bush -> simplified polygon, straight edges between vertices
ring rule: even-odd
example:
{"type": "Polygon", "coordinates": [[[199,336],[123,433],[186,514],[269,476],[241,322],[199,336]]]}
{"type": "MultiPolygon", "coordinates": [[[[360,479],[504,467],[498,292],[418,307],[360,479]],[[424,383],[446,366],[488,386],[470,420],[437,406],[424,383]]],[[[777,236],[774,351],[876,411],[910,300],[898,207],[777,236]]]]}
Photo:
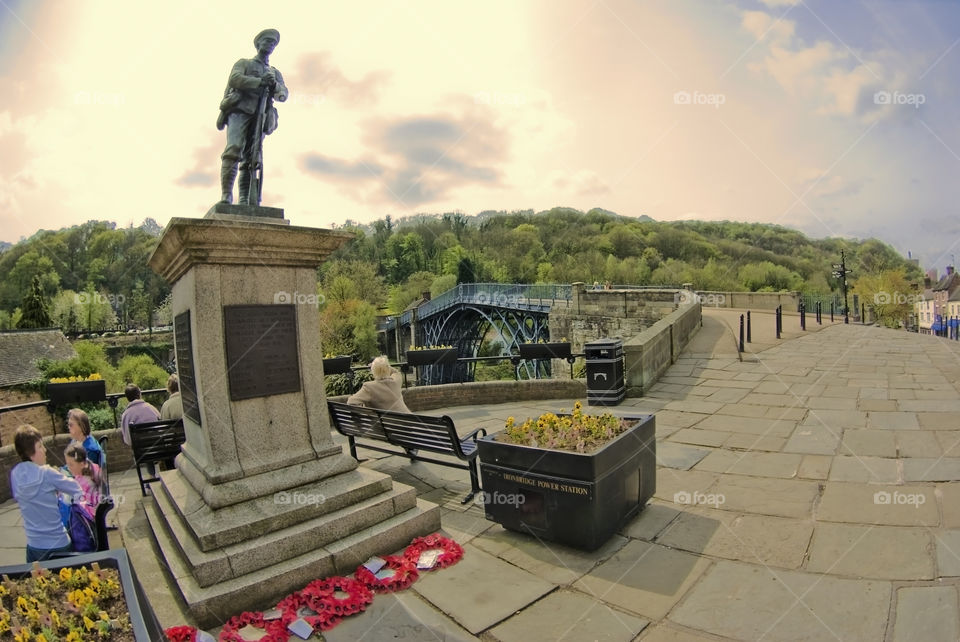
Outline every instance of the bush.
{"type": "Polygon", "coordinates": [[[353,372],[352,376],[347,374],[329,375],[325,377],[325,392],[328,397],[354,394],[360,389],[365,381],[371,381],[373,378],[368,369],[353,372]]]}
{"type": "Polygon", "coordinates": [[[121,383],[120,390],[128,382],[136,383],[142,390],[158,388],[164,388],[169,375],[164,369],[156,365],[153,359],[146,354],[131,356],[126,356],[118,363],[117,372],[121,383]]]}
{"type": "MultiPolygon", "coordinates": [[[[115,428],[113,409],[100,405],[86,411],[89,417],[92,431],[105,430],[109,430],[115,428]]],[[[119,410],[118,415],[119,418],[119,410]]]]}

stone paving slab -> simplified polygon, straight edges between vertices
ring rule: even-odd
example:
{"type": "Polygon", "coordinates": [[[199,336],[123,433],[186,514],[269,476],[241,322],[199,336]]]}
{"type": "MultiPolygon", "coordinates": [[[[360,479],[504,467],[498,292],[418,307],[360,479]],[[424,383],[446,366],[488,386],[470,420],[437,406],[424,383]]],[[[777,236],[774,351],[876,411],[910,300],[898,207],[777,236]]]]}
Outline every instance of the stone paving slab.
{"type": "Polygon", "coordinates": [[[723,447],[728,449],[758,451],[775,452],[780,452],[786,444],[786,439],[780,437],[742,433],[734,433],[724,442],[723,447]]]}
{"type": "Polygon", "coordinates": [[[816,525],[806,570],[831,575],[896,580],[930,580],[936,575],[934,560],[931,554],[933,547],[930,533],[925,529],[885,526],[823,523],[816,525]]]}
{"type": "Polygon", "coordinates": [[[955,577],[960,576],[960,530],[935,531],[937,566],[940,577],[955,577]]]}
{"type": "Polygon", "coordinates": [[[607,561],[576,582],[575,588],[615,606],[651,619],[662,619],[711,564],[707,559],[635,539],[621,549],[607,561]]]}
{"type": "Polygon", "coordinates": [[[527,535],[509,531],[496,524],[485,537],[476,541],[475,545],[487,552],[554,585],[561,586],[570,585],[618,550],[627,544],[627,538],[615,535],[595,551],[582,551],[527,535]]]}
{"type": "Polygon", "coordinates": [[[715,642],[718,640],[728,640],[731,638],[721,638],[718,636],[694,633],[695,632],[666,624],[662,624],[646,629],[642,638],[643,642],[715,642]]]}
{"type": "Polygon", "coordinates": [[[825,480],[828,477],[833,458],[825,455],[804,455],[797,473],[798,478],[807,479],[825,480]]]}
{"type": "Polygon", "coordinates": [[[953,430],[939,430],[935,434],[941,446],[941,450],[938,455],[958,457],[960,454],[960,432],[953,430]]]}
{"type": "Polygon", "coordinates": [[[942,505],[942,513],[943,521],[942,525],[946,528],[960,528],[960,482],[955,482],[951,483],[937,484],[937,492],[941,495],[942,505]]]}
{"type": "Polygon", "coordinates": [[[897,590],[897,599],[896,616],[893,634],[893,642],[906,642],[916,640],[960,640],[960,619],[957,606],[958,601],[956,588],[952,586],[932,587],[902,587],[897,590]]]}
{"type": "Polygon", "coordinates": [[[648,620],[609,607],[601,601],[577,591],[560,590],[551,594],[491,631],[492,635],[501,642],[528,642],[532,640],[552,640],[577,642],[583,640],[611,642],[630,642],[649,624],[648,620]]]}
{"type": "Polygon", "coordinates": [[[489,628],[532,603],[553,589],[554,585],[508,563],[468,543],[464,548],[465,554],[460,562],[437,573],[424,574],[412,585],[412,589],[457,622],[471,633],[475,634],[489,628]]]}
{"type": "Polygon", "coordinates": [[[474,641],[478,639],[411,590],[388,594],[378,594],[362,615],[345,618],[333,629],[323,633],[323,639],[329,642],[352,642],[358,640],[366,642],[388,642],[396,640],[441,640],[453,642],[474,641]]]}
{"type": "Polygon", "coordinates": [[[757,435],[780,437],[788,437],[793,431],[796,425],[794,421],[778,421],[765,417],[760,418],[742,417],[736,417],[725,415],[713,415],[696,424],[697,429],[704,430],[724,431],[731,433],[747,433],[757,435]]]}
{"type": "Polygon", "coordinates": [[[908,458],[932,458],[941,456],[944,452],[936,432],[923,430],[915,431],[892,431],[895,436],[898,456],[908,458]]]}
{"type": "Polygon", "coordinates": [[[936,527],[939,523],[939,512],[933,486],[919,486],[871,485],[859,483],[828,482],[825,486],[821,500],[817,508],[817,521],[863,524],[936,527]]]}
{"type": "Polygon", "coordinates": [[[740,640],[808,641],[813,640],[882,640],[886,629],[891,593],[889,582],[841,579],[794,571],[783,571],[735,562],[721,561],[716,564],[678,607],[671,612],[669,620],[688,627],[740,640]],[[855,608],[851,607],[850,596],[856,596],[855,608]]]}
{"type": "Polygon", "coordinates": [[[657,465],[684,470],[688,470],[698,463],[712,451],[710,449],[693,447],[668,441],[662,441],[657,444],[657,465]]]}
{"type": "Polygon", "coordinates": [[[807,519],[812,514],[813,504],[819,493],[819,484],[810,481],[757,478],[734,475],[721,475],[716,484],[709,489],[709,493],[724,496],[724,502],[720,507],[725,510],[747,513],[807,519]]]}
{"type": "MultiPolygon", "coordinates": [[[[854,410],[838,410],[821,409],[817,410],[809,410],[801,426],[825,427],[836,433],[848,428],[857,429],[866,428],[867,413],[854,410]]],[[[902,426],[891,426],[891,428],[898,428],[902,426]]]]}
{"type": "Polygon", "coordinates": [[[673,506],[651,502],[619,532],[630,538],[651,541],[682,512],[673,506]]]}
{"type": "Polygon", "coordinates": [[[878,431],[866,430],[848,430],[844,432],[843,438],[838,452],[842,455],[868,456],[894,458],[897,454],[896,435],[891,431],[878,431]]]}
{"type": "Polygon", "coordinates": [[[960,412],[948,412],[944,411],[940,412],[935,411],[931,412],[921,411],[916,413],[919,426],[923,429],[928,430],[956,430],[960,425],[960,412]]]}
{"type": "Polygon", "coordinates": [[[768,566],[796,569],[803,563],[813,530],[813,522],[760,515],[740,514],[700,507],[687,507],[657,538],[657,543],[689,552],[768,566]]]}
{"type": "Polygon", "coordinates": [[[960,479],[960,458],[939,458],[935,459],[921,458],[903,459],[903,474],[905,482],[936,481],[950,481],[960,479]]]}
{"type": "Polygon", "coordinates": [[[731,433],[721,432],[710,430],[701,430],[697,428],[690,428],[679,430],[670,437],[671,441],[703,446],[718,447],[724,443],[731,433]]]}
{"type": "Polygon", "coordinates": [[[900,479],[899,460],[862,456],[858,457],[850,456],[838,456],[834,458],[829,477],[830,481],[837,481],[891,484],[899,483],[900,479]]]}
{"type": "Polygon", "coordinates": [[[725,450],[716,450],[706,457],[696,466],[697,470],[721,473],[726,473],[760,477],[773,477],[787,479],[795,477],[802,459],[802,455],[792,454],[757,452],[736,452],[725,450]]]}
{"type": "Polygon", "coordinates": [[[833,455],[836,451],[842,438],[842,430],[821,425],[802,425],[796,428],[785,444],[783,451],[790,453],[827,455],[833,455]]]}
{"type": "Polygon", "coordinates": [[[915,412],[883,412],[871,411],[867,413],[868,424],[868,428],[875,430],[919,430],[920,426],[915,412]]]}
{"type": "Polygon", "coordinates": [[[718,480],[719,476],[712,473],[693,470],[688,471],[662,468],[658,468],[657,475],[657,489],[654,496],[667,502],[674,502],[675,493],[685,493],[691,495],[697,492],[706,492],[715,485],[718,480]]]}

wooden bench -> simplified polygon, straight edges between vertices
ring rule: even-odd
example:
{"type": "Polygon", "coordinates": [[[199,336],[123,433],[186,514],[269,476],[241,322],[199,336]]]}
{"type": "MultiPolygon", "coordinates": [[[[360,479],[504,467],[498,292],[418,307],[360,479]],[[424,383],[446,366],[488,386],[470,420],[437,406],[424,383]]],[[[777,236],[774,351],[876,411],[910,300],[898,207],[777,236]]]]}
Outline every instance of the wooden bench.
{"type": "Polygon", "coordinates": [[[477,429],[462,438],[458,436],[453,421],[447,416],[435,416],[401,413],[327,401],[332,423],[336,430],[348,438],[350,454],[359,461],[356,450],[358,446],[363,448],[406,457],[413,461],[421,461],[469,471],[471,482],[471,492],[460,502],[465,505],[480,491],[477,467],[477,436],[487,434],[484,428],[477,429]],[[421,451],[448,455],[467,463],[462,464],[423,456],[421,451]],[[358,438],[366,441],[385,442],[400,449],[390,449],[374,444],[357,442],[358,438]]]}
{"type": "Polygon", "coordinates": [[[133,454],[141,489],[142,495],[146,496],[147,484],[160,480],[155,475],[144,478],[140,466],[150,463],[154,464],[172,460],[180,453],[180,447],[185,441],[185,434],[182,420],[167,420],[135,424],[130,424],[129,429],[133,454]]]}

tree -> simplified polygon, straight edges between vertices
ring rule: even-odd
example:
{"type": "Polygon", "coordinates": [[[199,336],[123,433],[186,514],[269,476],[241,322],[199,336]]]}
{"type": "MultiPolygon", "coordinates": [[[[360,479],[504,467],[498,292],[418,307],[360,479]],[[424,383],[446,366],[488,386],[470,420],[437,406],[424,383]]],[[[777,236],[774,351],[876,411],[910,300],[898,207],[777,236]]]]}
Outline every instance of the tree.
{"type": "Polygon", "coordinates": [[[865,304],[873,308],[879,321],[888,327],[898,328],[910,317],[914,309],[914,302],[918,300],[917,295],[909,283],[903,270],[887,270],[874,274],[866,274],[857,278],[852,287],[852,292],[858,295],[865,304]]]}
{"type": "Polygon", "coordinates": [[[22,302],[22,316],[17,326],[19,328],[46,328],[51,326],[51,320],[48,305],[43,294],[43,288],[40,276],[36,274],[33,278],[29,292],[24,298],[22,302]]]}

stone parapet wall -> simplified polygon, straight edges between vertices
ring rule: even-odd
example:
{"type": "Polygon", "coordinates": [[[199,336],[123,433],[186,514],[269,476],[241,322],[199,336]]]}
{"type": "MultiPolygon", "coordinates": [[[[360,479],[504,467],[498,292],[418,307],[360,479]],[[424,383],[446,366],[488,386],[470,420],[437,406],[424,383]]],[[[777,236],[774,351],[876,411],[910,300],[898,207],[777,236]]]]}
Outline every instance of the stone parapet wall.
{"type": "Polygon", "coordinates": [[[638,335],[624,341],[626,397],[642,396],[677,359],[682,351],[702,325],[701,307],[699,303],[690,303],[682,306],[638,335]]]}
{"type": "Polygon", "coordinates": [[[799,305],[800,292],[732,292],[710,291],[697,291],[696,294],[704,307],[775,310],[779,305],[783,305],[784,310],[796,311],[799,305]]]}

